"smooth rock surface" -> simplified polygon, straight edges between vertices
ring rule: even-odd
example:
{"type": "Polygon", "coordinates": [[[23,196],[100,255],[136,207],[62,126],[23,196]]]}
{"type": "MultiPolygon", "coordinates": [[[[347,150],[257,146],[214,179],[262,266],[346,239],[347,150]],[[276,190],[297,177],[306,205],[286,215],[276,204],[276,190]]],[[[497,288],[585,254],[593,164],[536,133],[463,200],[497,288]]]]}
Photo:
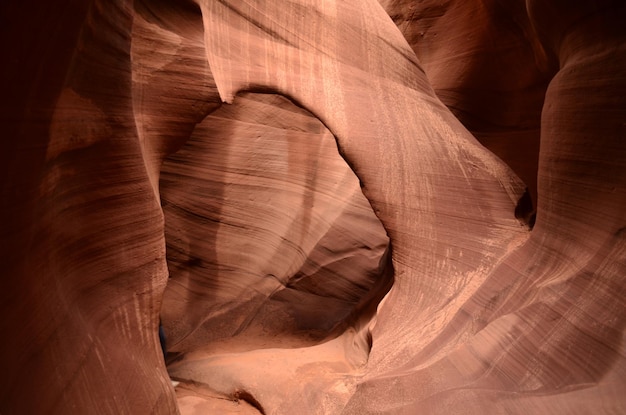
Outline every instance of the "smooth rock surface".
{"type": "MultiPolygon", "coordinates": [[[[416,54],[438,97],[484,146],[506,162],[526,184],[535,209],[537,200],[537,168],[539,149],[541,112],[548,83],[558,68],[555,56],[542,45],[529,18],[524,0],[501,1],[497,0],[458,0],[434,1],[379,0],[392,18],[416,54]]],[[[519,216],[529,215],[534,208],[527,208],[527,212],[520,212],[519,216]]]]}
{"type": "Polygon", "coordinates": [[[189,352],[213,342],[237,336],[239,344],[274,345],[305,344],[328,337],[355,313],[368,306],[368,293],[376,286],[380,300],[390,285],[390,275],[385,273],[388,237],[361,191],[356,177],[339,154],[332,134],[314,117],[285,98],[274,94],[243,94],[232,105],[221,107],[203,120],[182,149],[167,159],[161,170],[161,196],[166,225],[165,229],[170,277],[164,297],[162,316],[168,333],[168,348],[173,352],[189,352]]]}
{"type": "Polygon", "coordinates": [[[408,2],[397,0],[182,1],[144,0],[25,2],[0,5],[3,58],[1,111],[5,137],[0,154],[1,281],[0,413],[193,414],[205,413],[322,414],[433,414],[626,413],[626,301],[626,6],[621,1],[480,1],[408,2]],[[161,318],[172,352],[165,363],[157,337],[161,318]],[[535,206],[521,208],[526,187],[535,206]],[[535,209],[537,217],[532,232],[526,223],[535,209]]]}

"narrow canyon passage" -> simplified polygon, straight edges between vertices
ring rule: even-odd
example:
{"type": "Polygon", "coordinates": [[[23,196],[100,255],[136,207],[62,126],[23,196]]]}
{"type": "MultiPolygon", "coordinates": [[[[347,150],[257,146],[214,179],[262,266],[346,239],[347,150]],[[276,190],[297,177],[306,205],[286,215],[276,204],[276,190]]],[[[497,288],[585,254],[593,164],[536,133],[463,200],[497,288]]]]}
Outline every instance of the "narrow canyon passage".
{"type": "Polygon", "coordinates": [[[543,1],[539,0],[57,0],[1,1],[0,40],[3,44],[0,158],[0,332],[4,337],[0,354],[0,414],[249,414],[362,415],[605,414],[626,413],[626,85],[626,3],[622,0],[543,1]],[[159,345],[159,319],[163,324],[171,347],[166,366],[159,345]]]}

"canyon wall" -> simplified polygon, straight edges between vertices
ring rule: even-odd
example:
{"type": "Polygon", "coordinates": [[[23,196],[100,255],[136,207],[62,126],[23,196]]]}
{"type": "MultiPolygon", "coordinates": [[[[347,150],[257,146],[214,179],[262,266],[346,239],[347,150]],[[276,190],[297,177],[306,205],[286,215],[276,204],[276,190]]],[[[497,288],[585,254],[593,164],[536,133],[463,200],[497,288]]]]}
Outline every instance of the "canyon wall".
{"type": "Polygon", "coordinates": [[[146,0],[27,2],[0,5],[3,63],[1,180],[2,264],[0,330],[3,334],[0,413],[100,413],[104,414],[171,413],[355,414],[618,413],[626,411],[625,387],[626,190],[626,8],[620,1],[422,1],[182,1],[146,0]],[[159,346],[158,325],[164,326],[169,352],[165,359],[159,346]]]}

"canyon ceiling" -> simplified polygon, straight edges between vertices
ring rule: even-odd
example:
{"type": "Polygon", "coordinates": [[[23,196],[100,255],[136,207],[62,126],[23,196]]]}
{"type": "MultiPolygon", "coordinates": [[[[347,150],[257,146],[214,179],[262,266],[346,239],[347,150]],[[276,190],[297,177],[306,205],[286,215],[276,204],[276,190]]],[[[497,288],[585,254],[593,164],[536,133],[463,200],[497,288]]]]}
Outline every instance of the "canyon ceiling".
{"type": "Polygon", "coordinates": [[[622,0],[188,0],[23,0],[0,4],[2,51],[1,231],[0,330],[2,334],[0,414],[443,414],[626,413],[626,14],[622,0]],[[167,336],[167,357],[160,350],[159,325],[167,336]]]}

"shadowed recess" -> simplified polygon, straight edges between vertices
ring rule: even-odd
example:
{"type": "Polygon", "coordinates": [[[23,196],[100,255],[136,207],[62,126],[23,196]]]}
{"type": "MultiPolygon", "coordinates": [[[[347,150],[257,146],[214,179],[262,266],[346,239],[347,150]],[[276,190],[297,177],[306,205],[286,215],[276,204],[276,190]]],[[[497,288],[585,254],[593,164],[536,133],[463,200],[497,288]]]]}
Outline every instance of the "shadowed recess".
{"type": "Polygon", "coordinates": [[[360,314],[376,305],[389,288],[391,281],[387,252],[389,241],[383,228],[360,189],[358,180],[339,154],[332,134],[311,114],[280,95],[244,93],[234,103],[214,111],[200,123],[182,149],[166,159],[161,172],[161,196],[166,225],[167,256],[170,277],[164,298],[162,314],[170,351],[182,353],[236,336],[244,349],[251,342],[263,347],[312,344],[329,336],[335,336],[360,314]]]}

